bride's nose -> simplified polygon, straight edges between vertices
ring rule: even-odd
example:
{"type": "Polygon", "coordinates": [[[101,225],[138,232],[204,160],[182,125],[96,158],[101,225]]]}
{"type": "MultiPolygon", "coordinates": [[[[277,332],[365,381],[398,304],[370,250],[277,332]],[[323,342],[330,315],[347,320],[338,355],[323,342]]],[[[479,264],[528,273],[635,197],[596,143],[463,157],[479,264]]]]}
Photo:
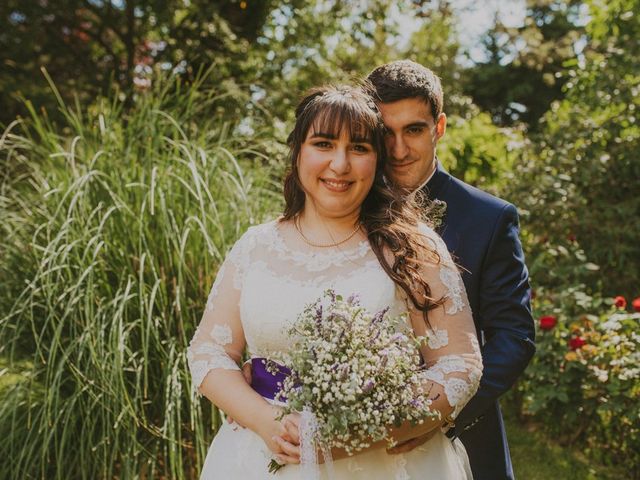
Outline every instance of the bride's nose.
{"type": "Polygon", "coordinates": [[[339,175],[345,174],[349,172],[351,167],[350,162],[349,155],[347,149],[343,148],[337,148],[334,152],[330,165],[330,169],[335,173],[339,175]]]}

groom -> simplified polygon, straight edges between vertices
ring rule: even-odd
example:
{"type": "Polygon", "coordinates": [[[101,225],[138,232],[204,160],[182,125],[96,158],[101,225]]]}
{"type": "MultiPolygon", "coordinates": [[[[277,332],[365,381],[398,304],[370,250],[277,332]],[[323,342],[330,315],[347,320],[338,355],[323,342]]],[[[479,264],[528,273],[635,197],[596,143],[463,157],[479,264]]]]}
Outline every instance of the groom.
{"type": "MultiPolygon", "coordinates": [[[[445,213],[439,232],[459,265],[463,267],[462,274],[482,350],[484,369],[479,390],[455,420],[455,424],[446,434],[451,438],[459,437],[467,449],[475,480],[498,480],[514,478],[504,426],[497,399],[512,386],[534,354],[534,325],[530,309],[530,293],[528,274],[518,233],[518,216],[514,206],[469,185],[447,173],[436,157],[436,145],[446,131],[446,116],[443,112],[443,96],[440,80],[430,69],[405,59],[377,67],[369,76],[387,131],[386,140],[390,168],[388,174],[399,184],[410,189],[423,189],[429,198],[446,204],[445,213]]],[[[428,434],[409,441],[393,449],[389,453],[406,452],[429,440],[428,434]]]]}

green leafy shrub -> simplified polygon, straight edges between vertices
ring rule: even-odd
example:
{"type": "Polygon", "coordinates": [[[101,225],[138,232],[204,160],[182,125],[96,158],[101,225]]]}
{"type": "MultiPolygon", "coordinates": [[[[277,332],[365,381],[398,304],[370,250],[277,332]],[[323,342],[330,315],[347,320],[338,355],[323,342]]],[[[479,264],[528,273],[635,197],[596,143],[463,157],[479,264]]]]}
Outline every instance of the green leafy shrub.
{"type": "Polygon", "coordinates": [[[448,117],[447,131],[445,136],[438,146],[439,157],[447,170],[455,176],[471,184],[488,191],[495,192],[504,187],[507,179],[507,173],[511,171],[518,155],[525,141],[520,130],[513,128],[499,128],[492,123],[490,115],[479,111],[477,107],[470,103],[469,98],[463,97],[468,103],[464,105],[464,115],[452,115],[448,117]]]}
{"type": "Polygon", "coordinates": [[[537,337],[537,353],[513,393],[521,413],[529,416],[564,443],[583,449],[590,459],[624,466],[629,473],[628,478],[640,478],[640,421],[638,406],[640,394],[640,328],[640,316],[620,309],[610,310],[613,295],[637,296],[640,282],[640,198],[638,194],[640,131],[637,121],[640,85],[638,48],[640,44],[639,0],[614,0],[606,3],[588,1],[590,21],[586,28],[589,45],[581,59],[567,64],[566,98],[554,104],[544,117],[538,133],[523,150],[503,194],[520,208],[522,227],[522,237],[536,297],[534,308],[541,327],[537,337]]]}
{"type": "Polygon", "coordinates": [[[640,198],[637,191],[640,174],[640,126],[637,118],[640,107],[640,58],[637,53],[640,43],[640,16],[635,14],[640,8],[639,0],[616,0],[609,2],[588,2],[592,19],[586,28],[591,46],[581,65],[577,60],[567,65],[566,97],[560,102],[556,102],[544,117],[540,134],[531,138],[531,148],[525,150],[513,173],[513,182],[508,182],[506,195],[522,209],[524,229],[546,238],[553,244],[562,244],[570,236],[577,239],[586,256],[600,267],[599,277],[604,280],[600,286],[590,282],[589,287],[608,296],[620,294],[633,295],[640,281],[640,198]]]}
{"type": "Polygon", "coordinates": [[[623,307],[627,303],[618,298],[619,307],[610,307],[611,302],[586,295],[580,287],[557,292],[539,291],[535,301],[535,310],[538,316],[537,353],[517,388],[523,414],[532,416],[564,444],[584,445],[592,457],[606,463],[625,466],[634,479],[640,475],[640,456],[637,447],[640,443],[640,417],[638,411],[638,400],[640,393],[640,313],[628,313],[623,307]]]}

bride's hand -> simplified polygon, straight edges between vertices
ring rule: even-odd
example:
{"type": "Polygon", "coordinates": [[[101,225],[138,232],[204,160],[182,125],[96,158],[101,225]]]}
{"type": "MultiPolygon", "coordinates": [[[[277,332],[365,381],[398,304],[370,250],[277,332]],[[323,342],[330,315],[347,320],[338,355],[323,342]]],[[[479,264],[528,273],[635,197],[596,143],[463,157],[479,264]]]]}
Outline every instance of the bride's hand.
{"type": "Polygon", "coordinates": [[[300,463],[300,449],[299,426],[300,418],[299,414],[288,414],[282,420],[282,424],[285,429],[285,435],[279,435],[274,437],[274,440],[278,445],[281,451],[281,453],[275,455],[281,463],[292,463],[296,464],[300,463]]]}
{"type": "Polygon", "coordinates": [[[289,438],[288,440],[293,444],[299,446],[300,442],[299,434],[300,420],[300,416],[298,413],[294,413],[285,416],[282,421],[288,434],[289,438]]]}
{"type": "Polygon", "coordinates": [[[294,438],[288,433],[295,431],[295,438],[297,438],[297,427],[292,427],[297,424],[288,419],[293,415],[286,415],[282,420],[277,420],[281,412],[281,408],[274,406],[270,406],[268,412],[264,417],[264,419],[258,427],[256,432],[262,439],[270,450],[281,463],[299,463],[299,447],[293,444],[294,438]],[[289,430],[287,428],[289,424],[289,430]]]}

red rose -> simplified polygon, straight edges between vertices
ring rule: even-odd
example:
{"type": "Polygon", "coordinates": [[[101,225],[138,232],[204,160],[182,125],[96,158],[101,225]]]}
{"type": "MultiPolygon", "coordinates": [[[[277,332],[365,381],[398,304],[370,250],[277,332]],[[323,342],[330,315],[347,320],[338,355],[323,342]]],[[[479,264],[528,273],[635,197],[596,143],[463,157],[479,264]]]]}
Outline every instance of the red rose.
{"type": "Polygon", "coordinates": [[[556,325],[557,323],[557,319],[555,316],[551,315],[546,315],[548,316],[544,316],[539,319],[539,325],[541,330],[549,330],[553,329],[556,325]]]}
{"type": "Polygon", "coordinates": [[[586,345],[587,342],[581,337],[574,337],[569,340],[569,348],[572,350],[576,350],[580,348],[585,345],[586,345]]]}
{"type": "Polygon", "coordinates": [[[625,309],[627,305],[626,299],[622,296],[616,296],[614,299],[614,303],[616,307],[621,309],[625,309]]]}
{"type": "Polygon", "coordinates": [[[633,308],[636,312],[640,312],[640,297],[637,298],[632,301],[632,304],[633,308]]]}

